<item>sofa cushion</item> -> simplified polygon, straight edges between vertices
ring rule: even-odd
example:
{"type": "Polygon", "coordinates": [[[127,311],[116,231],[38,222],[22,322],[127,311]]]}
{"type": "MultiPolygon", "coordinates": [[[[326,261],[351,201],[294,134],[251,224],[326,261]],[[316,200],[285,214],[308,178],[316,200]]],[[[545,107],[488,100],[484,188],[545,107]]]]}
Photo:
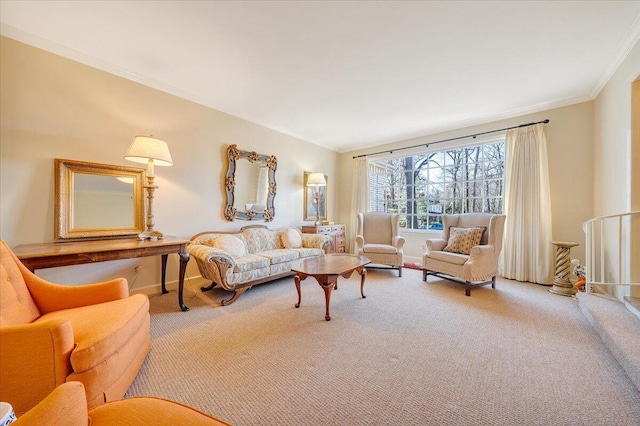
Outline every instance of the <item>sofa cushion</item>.
{"type": "Polygon", "coordinates": [[[280,234],[282,245],[285,249],[291,249],[298,248],[302,247],[302,237],[301,232],[294,228],[288,228],[280,234]]]}
{"type": "Polygon", "coordinates": [[[298,252],[294,250],[282,249],[276,249],[257,253],[257,255],[267,258],[272,265],[294,260],[298,258],[299,256],[298,252]]]}
{"type": "Polygon", "coordinates": [[[391,245],[385,244],[365,244],[363,248],[363,252],[366,253],[390,254],[394,254],[398,252],[397,248],[391,245]]]}
{"type": "Polygon", "coordinates": [[[472,247],[473,247],[479,244],[481,240],[486,227],[474,227],[466,228],[450,227],[449,232],[449,237],[447,245],[443,250],[443,251],[469,255],[472,247]]]}
{"type": "Polygon", "coordinates": [[[470,256],[467,255],[456,253],[440,251],[432,251],[428,253],[428,258],[458,265],[462,265],[467,262],[470,256]]]}
{"type": "Polygon", "coordinates": [[[254,269],[269,268],[269,259],[264,257],[252,254],[247,255],[242,257],[235,260],[235,265],[233,271],[236,273],[249,271],[254,269]]]}
{"type": "Polygon", "coordinates": [[[218,248],[227,252],[235,258],[243,257],[246,253],[246,247],[244,241],[234,235],[230,235],[222,234],[217,237],[214,242],[214,247],[218,248]]]}
{"type": "Polygon", "coordinates": [[[322,256],[324,253],[322,249],[316,248],[299,248],[295,249],[291,249],[298,253],[298,257],[300,258],[304,258],[318,256],[322,256]]]}
{"type": "Polygon", "coordinates": [[[88,370],[102,362],[114,353],[120,350],[145,323],[149,316],[149,301],[147,295],[135,294],[127,298],[79,308],[75,308],[52,312],[42,316],[36,321],[44,321],[52,319],[63,319],[71,322],[74,335],[75,347],[70,358],[73,369],[76,373],[88,370]]]}

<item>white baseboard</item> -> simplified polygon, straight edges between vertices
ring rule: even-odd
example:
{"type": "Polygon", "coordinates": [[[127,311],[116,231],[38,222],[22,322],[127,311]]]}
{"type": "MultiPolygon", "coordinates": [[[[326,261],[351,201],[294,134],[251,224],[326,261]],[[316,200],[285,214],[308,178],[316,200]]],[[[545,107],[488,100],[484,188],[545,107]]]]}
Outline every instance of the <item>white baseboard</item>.
{"type": "MultiPolygon", "coordinates": [[[[162,287],[160,283],[143,286],[138,286],[134,285],[130,290],[130,294],[144,294],[148,296],[157,295],[162,294],[162,287]]],[[[185,282],[184,284],[185,288],[198,288],[201,286],[208,286],[211,282],[199,275],[189,277],[185,275],[185,282]]],[[[177,291],[178,287],[178,280],[166,281],[166,289],[169,291],[177,291]]]]}

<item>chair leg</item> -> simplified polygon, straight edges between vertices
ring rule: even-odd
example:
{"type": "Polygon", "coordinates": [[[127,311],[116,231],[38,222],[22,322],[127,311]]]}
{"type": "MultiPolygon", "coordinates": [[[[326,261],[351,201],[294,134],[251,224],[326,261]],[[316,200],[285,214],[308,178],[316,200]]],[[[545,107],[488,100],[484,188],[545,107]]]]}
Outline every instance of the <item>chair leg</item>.
{"type": "Polygon", "coordinates": [[[470,296],[471,288],[470,281],[465,281],[465,294],[466,296],[470,296]]]}

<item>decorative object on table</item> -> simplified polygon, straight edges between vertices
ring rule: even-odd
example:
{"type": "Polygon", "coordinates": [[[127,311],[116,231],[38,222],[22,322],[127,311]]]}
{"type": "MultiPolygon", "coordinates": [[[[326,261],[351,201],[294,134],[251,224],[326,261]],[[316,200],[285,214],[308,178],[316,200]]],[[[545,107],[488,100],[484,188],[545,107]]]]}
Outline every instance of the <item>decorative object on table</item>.
{"type": "Polygon", "coordinates": [[[140,168],[55,158],[54,162],[55,180],[54,239],[58,241],[93,239],[106,239],[135,236],[145,230],[144,205],[144,183],[145,170],[140,168]],[[103,214],[106,210],[110,214],[103,214]]]}
{"type": "Polygon", "coordinates": [[[327,219],[327,207],[326,203],[327,199],[327,185],[328,177],[322,173],[316,172],[304,172],[305,199],[304,220],[313,220],[315,215],[315,220],[314,224],[317,226],[322,224],[321,219],[327,219]]]}
{"type": "Polygon", "coordinates": [[[586,279],[585,272],[585,268],[580,264],[578,259],[572,259],[571,264],[573,268],[573,273],[578,279],[574,285],[578,291],[585,291],[586,279]]]}
{"type": "Polygon", "coordinates": [[[550,244],[556,245],[555,268],[555,275],[553,281],[553,286],[548,290],[552,293],[567,296],[572,296],[576,294],[576,289],[569,279],[571,259],[570,258],[570,249],[580,244],[573,242],[562,242],[554,241],[550,244]]]}
{"type": "Polygon", "coordinates": [[[138,235],[139,239],[144,240],[148,239],[155,240],[163,238],[163,233],[153,229],[154,225],[153,205],[154,191],[159,187],[153,183],[155,179],[154,170],[154,165],[165,166],[172,166],[173,162],[168,147],[167,143],[152,136],[136,136],[132,142],[124,157],[127,160],[139,163],[147,164],[147,174],[146,172],[147,184],[143,186],[147,191],[147,203],[146,230],[138,235]]]}

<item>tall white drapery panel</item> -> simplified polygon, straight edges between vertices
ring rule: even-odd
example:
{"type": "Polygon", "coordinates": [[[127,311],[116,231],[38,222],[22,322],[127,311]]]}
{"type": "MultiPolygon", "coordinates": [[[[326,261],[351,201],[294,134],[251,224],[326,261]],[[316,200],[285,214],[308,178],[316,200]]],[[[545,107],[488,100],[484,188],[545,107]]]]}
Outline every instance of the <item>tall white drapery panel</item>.
{"type": "Polygon", "coordinates": [[[348,232],[350,244],[350,251],[354,254],[355,246],[355,239],[357,223],[357,213],[364,212],[368,212],[369,208],[369,165],[366,157],[362,157],[354,159],[354,164],[352,186],[350,225],[348,232]]]}
{"type": "Polygon", "coordinates": [[[550,243],[552,239],[552,223],[550,193],[546,140],[542,124],[509,130],[506,135],[505,146],[505,175],[504,208],[506,216],[501,273],[506,278],[543,284],[551,284],[554,272],[552,268],[553,247],[550,243]]]}

